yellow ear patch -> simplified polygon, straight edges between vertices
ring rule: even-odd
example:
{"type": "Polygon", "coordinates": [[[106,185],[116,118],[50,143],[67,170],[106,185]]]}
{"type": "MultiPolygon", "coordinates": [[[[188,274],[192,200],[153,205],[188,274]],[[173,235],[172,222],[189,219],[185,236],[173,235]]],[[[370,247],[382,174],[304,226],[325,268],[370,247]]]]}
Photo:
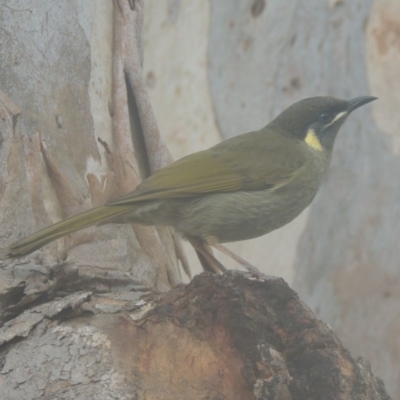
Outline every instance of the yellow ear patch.
{"type": "Polygon", "coordinates": [[[309,129],[305,138],[306,139],[304,139],[307,144],[308,145],[315,150],[319,151],[323,151],[323,148],[319,139],[317,135],[314,130],[315,129],[309,129]]]}

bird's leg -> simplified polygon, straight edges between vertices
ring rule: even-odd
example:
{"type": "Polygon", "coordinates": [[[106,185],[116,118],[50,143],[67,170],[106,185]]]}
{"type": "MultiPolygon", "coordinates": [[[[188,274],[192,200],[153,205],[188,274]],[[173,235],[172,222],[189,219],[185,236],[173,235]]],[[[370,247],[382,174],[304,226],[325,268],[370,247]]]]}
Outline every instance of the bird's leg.
{"type": "Polygon", "coordinates": [[[199,259],[202,265],[204,270],[207,270],[214,273],[219,274],[226,271],[226,269],[213,255],[211,247],[205,242],[201,239],[194,237],[187,237],[188,240],[192,245],[196,251],[199,257],[199,259]]]}
{"type": "Polygon", "coordinates": [[[257,268],[240,257],[224,246],[219,243],[218,241],[213,238],[207,238],[207,242],[213,247],[220,251],[238,263],[246,269],[251,275],[260,279],[264,279],[269,278],[269,277],[258,270],[257,268]]]}

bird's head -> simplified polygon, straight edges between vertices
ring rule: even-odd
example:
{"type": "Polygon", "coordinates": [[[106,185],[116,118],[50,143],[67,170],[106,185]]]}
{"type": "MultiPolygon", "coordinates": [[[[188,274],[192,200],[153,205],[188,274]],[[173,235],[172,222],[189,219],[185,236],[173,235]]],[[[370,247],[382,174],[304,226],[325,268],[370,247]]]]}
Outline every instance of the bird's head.
{"type": "Polygon", "coordinates": [[[341,126],[352,111],[378,98],[370,96],[362,96],[347,101],[330,97],[313,97],[304,99],[295,103],[278,115],[272,123],[281,130],[303,141],[312,148],[317,151],[331,151],[337,134],[341,126]]]}

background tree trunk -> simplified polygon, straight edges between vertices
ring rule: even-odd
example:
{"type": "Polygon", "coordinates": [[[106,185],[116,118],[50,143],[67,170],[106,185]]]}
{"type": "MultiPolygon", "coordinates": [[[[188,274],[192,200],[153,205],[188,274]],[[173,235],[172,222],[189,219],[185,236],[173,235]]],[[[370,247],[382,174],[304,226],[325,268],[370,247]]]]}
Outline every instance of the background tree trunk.
{"type": "MultiPolygon", "coordinates": [[[[261,238],[228,245],[231,249],[269,274],[281,276],[298,291],[300,295],[319,317],[330,324],[355,356],[361,355],[370,360],[374,371],[383,378],[394,398],[400,398],[400,260],[400,187],[397,183],[400,169],[399,148],[400,66],[400,6],[398,0],[315,0],[300,2],[290,0],[170,1],[160,2],[153,0],[148,2],[148,11],[145,21],[145,70],[149,91],[160,128],[174,157],[177,158],[234,135],[262,127],[284,108],[301,98],[318,95],[329,95],[345,98],[371,94],[380,97],[378,101],[352,115],[343,128],[336,142],[331,167],[320,191],[310,207],[290,224],[261,238]]],[[[220,257],[226,266],[237,268],[231,261],[220,257]]]]}
{"type": "MultiPolygon", "coordinates": [[[[4,1],[0,1],[0,32],[1,146],[0,207],[2,244],[9,243],[52,222],[104,202],[133,188],[143,176],[167,163],[168,155],[152,126],[141,125],[140,113],[149,105],[144,99],[128,102],[125,84],[140,92],[132,77],[144,47],[144,77],[160,130],[175,159],[242,132],[260,128],[291,102],[314,95],[330,95],[347,98],[368,94],[379,96],[380,100],[351,117],[337,141],[330,172],[313,205],[291,224],[260,239],[229,245],[235,251],[270,274],[283,276],[301,295],[323,321],[330,323],[355,356],[362,355],[371,361],[373,372],[383,378],[394,398],[400,397],[399,322],[398,235],[400,231],[397,176],[399,82],[398,73],[400,11],[396,0],[319,1],[261,0],[208,1],[146,0],[143,42],[140,36],[141,20],[129,20],[125,25],[114,18],[130,4],[125,1],[4,1]],[[146,144],[147,134],[156,136],[156,149],[146,144]],[[125,34],[125,41],[116,42],[119,27],[125,34]],[[123,58],[135,50],[136,60],[123,58]],[[131,126],[126,117],[130,111],[131,126]]],[[[165,291],[182,281],[176,258],[183,256],[169,232],[154,228],[104,226],[74,235],[1,270],[0,287],[4,325],[0,334],[2,346],[0,387],[18,399],[46,392],[47,399],[64,392],[69,396],[130,396],[132,388],[123,385],[129,359],[115,353],[108,328],[108,315],[138,309],[140,296],[150,288],[165,291]],[[96,326],[90,325],[96,313],[96,326]]],[[[192,251],[187,248],[192,266],[196,261],[192,251]]],[[[129,317],[126,330],[129,339],[131,322],[129,317]]],[[[222,257],[226,266],[238,267],[222,257]]]]}

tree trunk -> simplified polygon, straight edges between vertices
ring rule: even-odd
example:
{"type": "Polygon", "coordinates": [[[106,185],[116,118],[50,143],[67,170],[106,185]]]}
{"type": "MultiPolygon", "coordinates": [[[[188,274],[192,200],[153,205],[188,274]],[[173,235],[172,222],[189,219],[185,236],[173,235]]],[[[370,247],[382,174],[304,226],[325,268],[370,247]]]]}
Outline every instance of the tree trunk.
{"type": "MultiPolygon", "coordinates": [[[[380,25],[382,9],[362,0],[299,3],[279,0],[212,1],[146,0],[147,16],[143,21],[143,1],[125,0],[14,2],[0,0],[0,134],[0,228],[2,247],[55,221],[102,204],[133,189],[144,178],[172,160],[161,139],[147,93],[147,86],[160,127],[176,158],[212,145],[223,138],[261,127],[290,102],[312,95],[356,96],[371,93],[379,96],[397,53],[392,51],[397,35],[393,16],[388,34],[380,25]],[[369,14],[367,50],[359,44],[364,42],[363,26],[369,14]],[[365,56],[368,74],[361,71],[365,56]],[[143,47],[147,53],[142,74],[143,47]]],[[[389,399],[380,380],[375,380],[366,361],[353,359],[330,330],[317,320],[282,281],[253,282],[240,276],[200,276],[188,286],[176,286],[183,281],[177,259],[191,275],[179,240],[166,228],[109,225],[86,230],[52,244],[25,259],[3,264],[0,270],[1,319],[4,324],[0,329],[0,391],[6,399],[61,398],[88,399],[131,398],[322,399],[389,399]]],[[[380,135],[365,109],[347,123],[348,134],[340,136],[327,182],[311,208],[292,224],[264,238],[230,246],[244,257],[273,274],[282,275],[296,286],[315,310],[338,329],[357,354],[365,355],[397,391],[398,361],[394,348],[397,326],[391,325],[382,310],[389,305],[394,316],[398,309],[394,277],[398,248],[378,245],[398,231],[396,189],[382,178],[397,168],[389,136],[380,135]],[[355,290],[366,267],[365,292],[355,290]],[[381,319],[374,332],[368,327],[379,315],[381,319]],[[373,351],[373,338],[380,338],[379,351],[373,351]],[[363,327],[367,337],[351,336],[363,327]],[[365,307],[375,312],[361,318],[365,307]],[[338,211],[347,218],[338,224],[338,211]],[[379,265],[382,274],[373,275],[379,265]]],[[[373,109],[374,122],[384,133],[393,132],[385,121],[390,119],[387,102],[373,109]]],[[[395,2],[385,1],[385,7],[395,7],[395,2]]]]}
{"type": "MultiPolygon", "coordinates": [[[[303,1],[281,0],[256,0],[164,1],[151,0],[146,18],[145,49],[152,49],[146,53],[144,66],[150,94],[160,128],[175,158],[209,146],[219,133],[224,138],[262,127],[288,105],[305,97],[325,95],[347,98],[370,94],[379,97],[377,101],[354,113],[341,130],[336,142],[331,165],[324,183],[310,207],[290,224],[261,238],[228,245],[231,249],[269,274],[281,276],[294,287],[318,316],[333,327],[354,355],[369,358],[375,373],[383,378],[394,398],[400,398],[400,358],[399,347],[400,327],[397,317],[400,313],[400,245],[400,187],[397,183],[399,172],[400,81],[399,77],[400,5],[399,0],[313,0],[303,1]],[[173,104],[172,111],[164,104],[173,104]]],[[[231,261],[221,258],[226,266],[237,268],[231,261]]]]}
{"type": "MultiPolygon", "coordinates": [[[[8,43],[1,51],[1,89],[23,110],[22,115],[10,115],[7,128],[12,132],[3,138],[2,150],[3,154],[3,177],[1,209],[3,242],[10,243],[51,223],[89,208],[103,204],[134,189],[141,179],[168,163],[169,156],[160,138],[145,89],[141,72],[141,33],[143,16],[138,2],[137,10],[130,10],[126,1],[117,2],[124,10],[108,1],[88,2],[76,4],[66,1],[45,1],[23,9],[2,4],[3,43],[8,43]],[[128,90],[134,92],[128,101],[128,90]],[[19,168],[12,169],[16,162],[19,168]]],[[[35,253],[35,258],[39,264],[50,265],[68,256],[68,264],[78,266],[82,280],[104,276],[106,270],[115,272],[117,281],[127,274],[150,286],[165,290],[181,282],[175,251],[174,240],[169,230],[134,226],[106,226],[84,231],[50,245],[41,252],[35,253]]]]}
{"type": "Polygon", "coordinates": [[[168,293],[159,295],[149,293],[140,300],[138,293],[100,294],[81,292],[32,308],[6,324],[0,332],[0,344],[13,343],[5,347],[0,388],[5,398],[42,399],[163,399],[185,400],[189,399],[270,400],[390,400],[381,381],[373,377],[368,362],[362,359],[354,360],[329,327],[317,319],[282,279],[262,282],[250,280],[238,274],[220,276],[204,273],[185,286],[181,285],[168,293]]]}

